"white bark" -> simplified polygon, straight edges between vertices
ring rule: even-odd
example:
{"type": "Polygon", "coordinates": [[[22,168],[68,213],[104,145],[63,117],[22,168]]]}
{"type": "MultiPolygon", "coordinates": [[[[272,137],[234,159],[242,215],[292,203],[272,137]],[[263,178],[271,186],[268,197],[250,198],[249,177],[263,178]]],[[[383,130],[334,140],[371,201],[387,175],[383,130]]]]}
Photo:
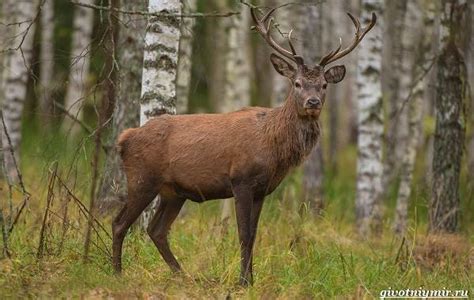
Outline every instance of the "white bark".
{"type": "Polygon", "coordinates": [[[377,23],[358,48],[359,52],[357,72],[358,96],[358,143],[357,176],[356,215],[358,230],[361,235],[369,234],[373,228],[378,229],[380,221],[380,199],[382,188],[382,175],[383,171],[382,158],[382,143],[383,125],[381,79],[382,47],[383,17],[383,0],[363,0],[361,10],[361,24],[367,23],[370,19],[372,11],[377,14],[377,23]]]}
{"type": "MultiPolygon", "coordinates": [[[[143,63],[142,86],[140,104],[140,125],[144,124],[150,119],[163,113],[176,114],[176,84],[180,31],[180,19],[177,17],[149,17],[145,38],[145,46],[143,63]]],[[[178,0],[149,0],[148,12],[160,12],[165,11],[178,14],[181,13],[181,2],[178,0]]],[[[157,201],[156,199],[151,203],[149,208],[144,211],[141,217],[141,226],[146,229],[153,214],[157,201]]]]}
{"type": "MultiPolygon", "coordinates": [[[[90,60],[90,48],[94,17],[94,9],[79,6],[75,6],[75,10],[73,24],[72,44],[70,60],[70,70],[67,89],[65,99],[65,107],[69,113],[79,119],[82,119],[82,108],[87,97],[87,80],[89,72],[90,60]]],[[[64,129],[70,131],[74,135],[78,133],[80,128],[78,124],[67,117],[64,120],[64,129]]],[[[93,4],[95,0],[85,0],[84,3],[89,4],[93,4]]]]}
{"type": "MultiPolygon", "coordinates": [[[[192,56],[193,30],[195,23],[195,18],[182,18],[181,29],[181,35],[179,45],[178,66],[176,84],[177,104],[176,102],[177,112],[181,114],[188,111],[189,94],[190,82],[191,78],[192,56]]],[[[197,7],[197,3],[196,0],[182,0],[184,13],[195,12],[197,7]]]]}
{"type": "MultiPolygon", "coordinates": [[[[240,5],[241,14],[233,17],[227,20],[228,27],[226,31],[227,33],[227,42],[228,42],[225,61],[226,61],[225,68],[224,96],[218,107],[219,112],[227,112],[234,111],[246,106],[250,105],[250,58],[250,43],[249,39],[250,35],[250,18],[248,9],[245,5],[240,5]]],[[[225,199],[222,206],[221,221],[226,222],[230,217],[232,213],[233,199],[225,199]]]]}
{"type": "Polygon", "coordinates": [[[54,0],[45,0],[41,12],[41,21],[40,68],[40,80],[41,94],[39,98],[39,107],[40,117],[45,124],[50,120],[52,111],[52,103],[53,105],[51,90],[53,86],[54,56],[54,0]]]}
{"type": "Polygon", "coordinates": [[[10,180],[17,181],[18,176],[11,151],[13,151],[17,164],[19,164],[21,135],[21,122],[24,104],[26,99],[27,85],[30,72],[30,62],[32,57],[34,33],[36,28],[35,19],[39,2],[30,0],[17,0],[19,1],[9,3],[14,5],[14,11],[12,11],[12,21],[20,23],[16,28],[14,38],[11,42],[10,47],[14,49],[7,52],[5,56],[4,75],[4,81],[5,81],[2,107],[6,128],[11,140],[11,146],[9,143],[2,127],[2,142],[4,153],[4,161],[7,174],[10,180]]]}
{"type": "Polygon", "coordinates": [[[427,24],[423,24],[422,19],[421,8],[415,0],[408,0],[404,29],[402,33],[402,61],[401,70],[403,75],[400,81],[400,104],[406,103],[403,109],[402,114],[406,116],[403,125],[402,120],[397,121],[399,125],[407,128],[407,135],[404,142],[398,140],[402,144],[396,146],[402,148],[400,171],[400,183],[398,191],[394,229],[397,234],[404,234],[407,225],[409,198],[410,198],[414,167],[421,130],[421,120],[422,114],[421,103],[423,96],[423,82],[420,80],[412,90],[413,83],[421,74],[421,68],[420,64],[425,60],[425,55],[421,54],[419,49],[425,49],[426,43],[422,36],[427,33],[421,29],[425,29],[427,24]]]}

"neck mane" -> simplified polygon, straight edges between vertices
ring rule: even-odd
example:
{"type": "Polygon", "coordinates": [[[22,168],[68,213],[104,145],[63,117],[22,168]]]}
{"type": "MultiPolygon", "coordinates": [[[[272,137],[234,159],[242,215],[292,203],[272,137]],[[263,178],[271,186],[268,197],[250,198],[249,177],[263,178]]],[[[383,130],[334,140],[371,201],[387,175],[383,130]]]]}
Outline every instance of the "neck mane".
{"type": "Polygon", "coordinates": [[[268,141],[274,151],[280,167],[289,168],[299,165],[302,161],[311,151],[318,141],[320,130],[318,120],[313,118],[301,117],[298,113],[296,101],[293,100],[293,90],[291,90],[283,106],[273,109],[269,115],[264,127],[268,141]]]}

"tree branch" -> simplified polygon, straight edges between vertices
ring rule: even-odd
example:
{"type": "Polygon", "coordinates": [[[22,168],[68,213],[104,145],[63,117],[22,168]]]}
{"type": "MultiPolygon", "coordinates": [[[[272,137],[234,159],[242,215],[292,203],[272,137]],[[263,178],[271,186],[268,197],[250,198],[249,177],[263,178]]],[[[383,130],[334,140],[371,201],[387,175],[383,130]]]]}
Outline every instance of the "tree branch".
{"type": "Polygon", "coordinates": [[[201,13],[193,13],[179,14],[163,12],[132,11],[120,9],[118,8],[102,6],[91,4],[84,3],[73,0],[69,0],[72,4],[88,8],[104,11],[112,11],[123,14],[136,15],[146,16],[165,17],[176,17],[189,18],[212,17],[229,17],[235,15],[239,15],[241,12],[232,11],[220,13],[221,12],[201,13]]]}

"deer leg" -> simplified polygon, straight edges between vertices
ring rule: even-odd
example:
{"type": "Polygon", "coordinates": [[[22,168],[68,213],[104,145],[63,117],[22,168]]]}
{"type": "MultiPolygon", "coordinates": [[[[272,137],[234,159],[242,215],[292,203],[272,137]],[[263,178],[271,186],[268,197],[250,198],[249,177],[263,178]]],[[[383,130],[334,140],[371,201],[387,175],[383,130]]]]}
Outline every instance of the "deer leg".
{"type": "Polygon", "coordinates": [[[251,214],[253,198],[253,195],[249,188],[245,187],[239,187],[234,189],[235,204],[238,229],[241,251],[241,270],[239,283],[244,286],[252,285],[251,251],[251,214]]]}
{"type": "Polygon", "coordinates": [[[254,244],[255,242],[259,219],[263,204],[264,200],[264,197],[258,198],[256,197],[253,202],[252,204],[251,219],[250,223],[251,237],[251,243],[250,247],[251,251],[250,256],[250,269],[249,271],[251,276],[251,280],[253,283],[253,254],[254,244]]]}
{"type": "Polygon", "coordinates": [[[172,271],[176,272],[181,270],[180,266],[170,249],[167,237],[170,227],[178,215],[186,199],[161,199],[160,204],[147,230],[148,233],[161,255],[172,271]]]}
{"type": "Polygon", "coordinates": [[[113,251],[113,256],[112,261],[114,269],[116,273],[120,273],[122,269],[121,261],[122,253],[122,248],[124,239],[127,232],[129,228],[136,220],[141,213],[149,204],[154,198],[156,194],[151,192],[146,194],[141,193],[137,194],[129,191],[128,201],[119,213],[114,220],[112,225],[113,241],[112,245],[113,251]]]}

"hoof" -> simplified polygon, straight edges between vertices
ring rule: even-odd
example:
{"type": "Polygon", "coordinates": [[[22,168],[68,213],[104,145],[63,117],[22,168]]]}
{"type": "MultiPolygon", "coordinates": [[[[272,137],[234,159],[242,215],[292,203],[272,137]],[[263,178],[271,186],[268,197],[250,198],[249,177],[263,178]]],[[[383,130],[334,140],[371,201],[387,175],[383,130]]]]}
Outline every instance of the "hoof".
{"type": "Polygon", "coordinates": [[[253,285],[253,284],[252,280],[249,280],[245,278],[240,278],[239,283],[240,286],[245,287],[249,287],[253,285]]]}

